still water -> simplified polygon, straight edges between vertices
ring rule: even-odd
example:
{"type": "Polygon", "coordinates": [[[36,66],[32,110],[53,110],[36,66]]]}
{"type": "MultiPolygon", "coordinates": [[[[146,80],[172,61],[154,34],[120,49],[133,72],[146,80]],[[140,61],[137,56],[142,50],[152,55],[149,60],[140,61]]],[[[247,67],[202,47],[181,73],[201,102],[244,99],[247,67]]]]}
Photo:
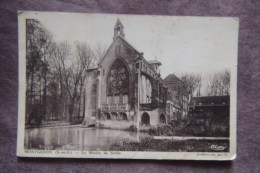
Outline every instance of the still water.
{"type": "Polygon", "coordinates": [[[124,140],[133,141],[137,141],[145,137],[150,136],[147,134],[134,132],[105,129],[85,128],[81,128],[77,126],[71,127],[54,127],[42,128],[26,129],[25,134],[25,148],[30,149],[55,149],[78,150],[109,150],[110,145],[115,143],[119,143],[124,140]]]}

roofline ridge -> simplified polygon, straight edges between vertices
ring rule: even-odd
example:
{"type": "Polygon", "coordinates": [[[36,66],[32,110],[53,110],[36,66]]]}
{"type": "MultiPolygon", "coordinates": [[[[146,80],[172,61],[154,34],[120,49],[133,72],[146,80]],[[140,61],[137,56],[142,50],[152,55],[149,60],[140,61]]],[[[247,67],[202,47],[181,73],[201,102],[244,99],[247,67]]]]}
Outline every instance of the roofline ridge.
{"type": "Polygon", "coordinates": [[[231,96],[229,95],[219,95],[217,96],[199,96],[193,97],[191,98],[195,98],[198,97],[196,98],[207,97],[220,97],[231,96]]]}

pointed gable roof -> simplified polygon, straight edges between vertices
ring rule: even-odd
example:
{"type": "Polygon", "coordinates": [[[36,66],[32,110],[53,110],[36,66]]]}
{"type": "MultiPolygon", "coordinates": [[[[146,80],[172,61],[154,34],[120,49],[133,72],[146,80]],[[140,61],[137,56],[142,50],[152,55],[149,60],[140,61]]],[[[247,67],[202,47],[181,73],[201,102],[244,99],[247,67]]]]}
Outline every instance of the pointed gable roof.
{"type": "Polygon", "coordinates": [[[181,81],[179,82],[183,83],[181,79],[180,79],[174,74],[169,74],[163,81],[163,82],[168,83],[168,82],[172,82],[181,81]]]}
{"type": "Polygon", "coordinates": [[[107,55],[107,54],[112,47],[114,43],[115,45],[115,43],[117,39],[121,39],[125,44],[126,42],[127,47],[128,46],[136,52],[137,54],[142,55],[143,53],[138,50],[124,38],[123,37],[119,35],[119,36],[116,37],[111,44],[104,55],[99,62],[99,64],[102,63],[102,62],[107,55]]]}

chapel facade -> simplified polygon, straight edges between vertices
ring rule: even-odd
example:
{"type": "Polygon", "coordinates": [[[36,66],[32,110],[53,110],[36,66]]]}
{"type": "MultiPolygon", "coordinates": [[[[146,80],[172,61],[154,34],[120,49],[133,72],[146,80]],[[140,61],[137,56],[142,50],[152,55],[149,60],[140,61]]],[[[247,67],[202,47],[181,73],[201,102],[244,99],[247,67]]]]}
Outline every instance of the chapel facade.
{"type": "Polygon", "coordinates": [[[121,129],[126,129],[130,127],[149,126],[157,125],[161,123],[167,123],[171,121],[170,110],[167,111],[167,89],[163,84],[163,80],[160,76],[159,68],[161,64],[158,60],[148,61],[144,58],[144,54],[133,47],[125,38],[124,27],[118,18],[115,25],[114,32],[113,41],[103,58],[100,61],[97,68],[88,70],[87,73],[86,86],[85,117],[84,123],[87,124],[94,120],[97,126],[121,129]]]}

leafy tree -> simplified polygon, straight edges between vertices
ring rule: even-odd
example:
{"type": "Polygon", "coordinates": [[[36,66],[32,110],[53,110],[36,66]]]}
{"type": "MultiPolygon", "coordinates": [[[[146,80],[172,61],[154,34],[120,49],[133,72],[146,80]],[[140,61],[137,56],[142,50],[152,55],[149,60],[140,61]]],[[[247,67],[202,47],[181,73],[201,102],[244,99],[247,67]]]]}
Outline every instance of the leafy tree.
{"type": "Polygon", "coordinates": [[[46,56],[48,55],[49,51],[49,47],[52,41],[52,36],[44,26],[38,21],[34,19],[27,19],[26,22],[26,71],[27,93],[27,113],[31,111],[34,104],[43,104],[46,113],[46,96],[47,80],[48,64],[46,60],[46,56]],[[43,92],[43,97],[42,95],[43,92]]]}

